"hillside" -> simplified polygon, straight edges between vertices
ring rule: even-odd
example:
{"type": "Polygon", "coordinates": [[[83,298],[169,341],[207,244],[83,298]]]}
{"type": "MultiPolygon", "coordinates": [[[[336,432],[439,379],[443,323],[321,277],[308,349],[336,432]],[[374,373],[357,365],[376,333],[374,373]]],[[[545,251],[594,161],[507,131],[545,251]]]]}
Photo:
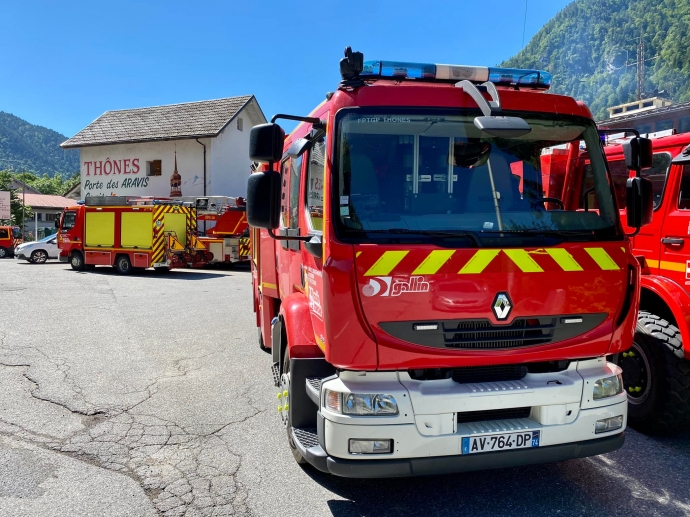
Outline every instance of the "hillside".
{"type": "Polygon", "coordinates": [[[51,178],[56,172],[66,178],[79,171],[79,150],[63,150],[58,145],[68,138],[57,132],[41,126],[31,124],[11,114],[0,111],[0,170],[12,168],[16,171],[23,168],[28,171],[32,171],[42,175],[47,173],[51,178]]]}
{"type": "Polygon", "coordinates": [[[641,34],[645,45],[645,91],[647,98],[659,93],[677,102],[690,101],[690,0],[575,0],[561,11],[538,32],[521,52],[504,62],[501,66],[528,68],[534,67],[550,71],[554,76],[552,91],[573,96],[586,102],[597,120],[607,118],[606,107],[636,100],[637,46],[641,34]]]}

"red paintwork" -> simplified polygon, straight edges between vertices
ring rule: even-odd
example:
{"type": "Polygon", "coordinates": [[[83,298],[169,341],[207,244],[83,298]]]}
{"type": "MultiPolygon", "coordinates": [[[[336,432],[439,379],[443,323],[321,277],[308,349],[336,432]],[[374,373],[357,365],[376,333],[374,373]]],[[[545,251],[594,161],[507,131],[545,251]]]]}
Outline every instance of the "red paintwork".
{"type": "Polygon", "coordinates": [[[5,248],[9,253],[13,252],[14,248],[24,241],[20,238],[16,238],[12,235],[14,230],[19,231],[21,228],[14,226],[0,226],[0,229],[7,231],[7,238],[0,237],[0,247],[5,248]]]}
{"type": "Polygon", "coordinates": [[[209,237],[221,237],[242,235],[248,226],[246,218],[246,213],[245,209],[229,209],[215,219],[216,223],[214,227],[210,229],[206,232],[209,237]]]}
{"type": "MultiPolygon", "coordinates": [[[[566,273],[536,255],[544,273],[523,273],[506,257],[498,256],[482,274],[458,275],[458,271],[476,250],[460,248],[436,275],[429,275],[430,291],[387,300],[363,297],[362,288],[368,281],[362,276],[382,252],[399,248],[381,245],[350,245],[339,242],[333,233],[330,204],[331,154],[327,151],[323,203],[323,261],[316,259],[301,246],[299,251],[284,248],[263,230],[252,232],[252,247],[259,247],[260,257],[252,263],[255,303],[265,346],[270,347],[270,321],[277,313],[267,303],[268,299],[293,304],[292,299],[302,299],[301,311],[279,309],[287,326],[301,329],[287,338],[290,346],[311,346],[313,339],[303,334],[311,328],[329,363],[339,368],[364,370],[445,367],[593,357],[630,346],[636,319],[628,314],[620,327],[615,324],[623,304],[630,264],[639,275],[639,267],[626,242],[571,244],[565,246],[585,268],[584,272],[566,273]],[[551,314],[605,312],[609,315],[603,324],[583,336],[552,345],[517,350],[471,351],[443,350],[419,346],[398,340],[384,333],[378,326],[378,322],[419,319],[494,318],[491,303],[496,292],[508,289],[515,305],[509,319],[529,315],[542,316],[551,314]],[[583,247],[604,247],[621,269],[616,271],[602,271],[585,252],[583,247]],[[311,302],[309,289],[302,295],[304,277],[311,270],[319,280],[318,301],[323,317],[303,305],[311,302]],[[298,324],[292,318],[302,318],[298,324]]],[[[351,91],[338,91],[309,115],[327,120],[326,150],[333,149],[335,115],[341,108],[361,106],[477,107],[470,96],[449,84],[378,81],[372,85],[351,91]]],[[[554,113],[592,118],[587,107],[571,98],[533,91],[499,88],[503,109],[554,113]]],[[[545,166],[549,197],[572,198],[565,207],[572,206],[579,194],[573,186],[581,176],[584,162],[574,150],[563,156],[552,155],[545,166]]],[[[409,245],[410,254],[397,266],[407,276],[434,247],[426,245],[409,245]]],[[[285,140],[284,150],[311,130],[311,125],[302,123],[285,140]]],[[[299,210],[299,225],[302,236],[308,232],[306,214],[299,210]]],[[[305,199],[306,182],[302,180],[298,199],[305,199]]],[[[632,306],[637,307],[637,293],[632,306]]]]}
{"type": "MultiPolygon", "coordinates": [[[[683,165],[672,164],[669,170],[661,203],[654,213],[652,222],[641,229],[638,235],[632,238],[634,255],[645,258],[642,270],[641,288],[657,295],[671,311],[680,330],[686,358],[690,359],[690,296],[688,289],[690,278],[686,271],[676,271],[668,269],[667,264],[673,263],[683,267],[690,258],[690,211],[678,209],[678,203],[683,165]],[[683,245],[669,245],[660,243],[665,236],[683,239],[683,245]]],[[[681,134],[652,139],[654,153],[668,153],[674,158],[690,144],[690,133],[681,134]]],[[[610,164],[624,160],[621,145],[609,145],[604,149],[610,164]]],[[[625,216],[624,208],[620,215],[625,216]]]]}
{"type": "Polygon", "coordinates": [[[323,353],[316,343],[310,316],[309,302],[304,294],[297,292],[286,297],[283,301],[280,308],[280,313],[285,323],[285,328],[288,341],[291,358],[305,358],[322,357],[323,353]]]}

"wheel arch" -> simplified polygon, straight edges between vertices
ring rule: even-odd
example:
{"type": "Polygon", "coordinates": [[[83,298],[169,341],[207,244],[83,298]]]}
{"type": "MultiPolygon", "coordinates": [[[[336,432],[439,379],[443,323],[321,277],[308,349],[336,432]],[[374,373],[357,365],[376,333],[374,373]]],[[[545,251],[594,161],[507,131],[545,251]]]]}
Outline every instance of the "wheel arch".
{"type": "Polygon", "coordinates": [[[655,276],[642,276],[641,287],[640,310],[645,310],[663,318],[679,328],[686,359],[690,359],[690,295],[678,284],[667,278],[655,276]]]}
{"type": "Polygon", "coordinates": [[[282,369],[282,362],[286,348],[289,348],[291,358],[323,358],[324,354],[317,344],[312,324],[308,300],[304,294],[298,292],[287,296],[280,304],[279,315],[281,330],[280,354],[278,363],[282,369]]]}

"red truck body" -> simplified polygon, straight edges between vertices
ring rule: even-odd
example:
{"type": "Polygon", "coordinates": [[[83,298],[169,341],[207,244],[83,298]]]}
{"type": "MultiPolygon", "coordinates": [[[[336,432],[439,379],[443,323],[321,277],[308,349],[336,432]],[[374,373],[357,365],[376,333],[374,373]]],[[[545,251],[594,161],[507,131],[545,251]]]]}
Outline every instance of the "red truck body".
{"type": "Polygon", "coordinates": [[[0,258],[11,257],[14,255],[14,251],[17,246],[23,242],[20,228],[15,226],[0,226],[0,258]]]}
{"type": "Polygon", "coordinates": [[[488,468],[598,454],[621,446],[626,412],[622,385],[610,402],[587,410],[595,377],[616,376],[621,372],[603,358],[630,348],[636,320],[640,267],[625,236],[612,198],[607,200],[611,221],[609,237],[538,240],[516,222],[512,234],[496,234],[494,210],[499,229],[518,216],[499,211],[526,203],[531,192],[538,192],[535,216],[594,220],[598,212],[583,213],[574,188],[582,182],[591,160],[600,168],[596,195],[604,199],[612,194],[591,114],[585,105],[570,98],[525,88],[498,88],[502,112],[525,117],[533,127],[530,155],[509,155],[496,140],[487,165],[459,165],[458,144],[477,145],[476,139],[449,132],[456,113],[478,113],[476,100],[464,89],[438,82],[378,78],[355,86],[342,85],[285,139],[280,167],[280,224],[274,229],[251,228],[254,305],[261,346],[272,351],[279,404],[294,457],[336,475],[360,477],[398,476],[488,468]],[[479,212],[490,214],[478,231],[461,231],[456,238],[416,230],[407,213],[421,214],[414,221],[453,219],[456,199],[477,187],[476,210],[467,212],[466,221],[479,212]],[[473,436],[516,428],[537,431],[531,445],[553,453],[543,456],[515,451],[485,452],[478,461],[473,436]],[[357,396],[396,403],[396,417],[346,416],[357,396]],[[570,383],[558,375],[582,371],[580,394],[560,408],[558,389],[570,383]],[[585,130],[565,131],[562,140],[538,129],[541,119],[555,120],[553,129],[577,120],[585,130]],[[554,388],[549,395],[534,384],[530,395],[507,397],[530,379],[554,388]],[[600,439],[598,427],[607,417],[623,424],[600,439]],[[559,417],[551,421],[548,399],[558,406],[559,417]],[[369,227],[349,230],[365,216],[369,227]],[[398,228],[404,219],[409,227],[390,232],[373,228],[398,228]],[[589,137],[589,154],[581,149],[585,132],[589,137]],[[578,441],[578,453],[560,448],[578,441]],[[563,330],[569,323],[579,322],[579,330],[563,330]],[[504,397],[476,397],[500,391],[504,397]],[[565,431],[566,423],[583,427],[565,431]],[[526,375],[511,376],[516,367],[526,375]]]}

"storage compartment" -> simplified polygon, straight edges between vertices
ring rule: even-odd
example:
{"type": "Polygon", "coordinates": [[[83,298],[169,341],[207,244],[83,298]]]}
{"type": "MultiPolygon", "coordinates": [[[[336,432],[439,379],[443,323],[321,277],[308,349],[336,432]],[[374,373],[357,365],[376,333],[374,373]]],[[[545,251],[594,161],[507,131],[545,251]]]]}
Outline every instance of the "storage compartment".
{"type": "Polygon", "coordinates": [[[133,260],[132,267],[138,267],[145,268],[149,267],[149,255],[146,253],[133,253],[133,260]]]}
{"type": "Polygon", "coordinates": [[[114,227],[115,221],[114,212],[90,211],[86,213],[86,228],[85,245],[91,247],[112,247],[114,244],[114,227]]]}
{"type": "Polygon", "coordinates": [[[112,265],[112,253],[108,251],[85,251],[85,264],[98,265],[112,265]]]}
{"type": "Polygon", "coordinates": [[[153,225],[152,227],[152,212],[123,212],[121,215],[121,246],[127,248],[131,248],[150,249],[152,245],[153,225]]]}

